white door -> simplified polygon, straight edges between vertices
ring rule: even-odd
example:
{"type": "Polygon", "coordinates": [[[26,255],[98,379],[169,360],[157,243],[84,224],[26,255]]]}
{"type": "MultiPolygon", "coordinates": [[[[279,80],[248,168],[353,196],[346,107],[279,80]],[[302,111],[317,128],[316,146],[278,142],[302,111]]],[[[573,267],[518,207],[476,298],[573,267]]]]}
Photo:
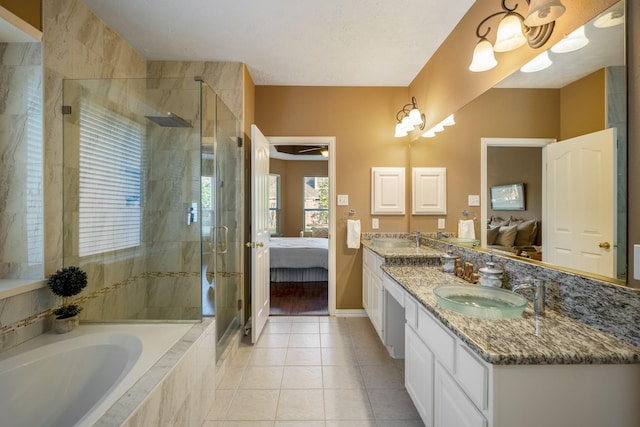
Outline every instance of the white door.
{"type": "Polygon", "coordinates": [[[546,219],[548,224],[542,224],[546,234],[543,238],[543,260],[552,263],[609,277],[615,277],[615,166],[614,159],[616,135],[615,129],[607,129],[545,146],[545,152],[547,169],[546,184],[546,219]]]}
{"type": "Polygon", "coordinates": [[[269,142],[256,126],[252,124],[251,129],[252,152],[251,167],[251,192],[252,202],[251,225],[251,241],[246,244],[252,248],[251,261],[251,302],[252,320],[251,337],[252,343],[256,343],[269,317],[270,307],[269,244],[269,212],[268,208],[269,184],[269,142]]]}

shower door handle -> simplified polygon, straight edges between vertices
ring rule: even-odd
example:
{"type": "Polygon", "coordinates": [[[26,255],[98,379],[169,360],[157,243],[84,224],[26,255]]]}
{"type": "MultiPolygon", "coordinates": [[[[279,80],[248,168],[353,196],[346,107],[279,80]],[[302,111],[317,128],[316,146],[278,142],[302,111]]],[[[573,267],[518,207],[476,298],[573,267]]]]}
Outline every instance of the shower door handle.
{"type": "Polygon", "coordinates": [[[224,232],[224,239],[221,246],[222,246],[223,250],[218,250],[219,246],[215,244],[214,245],[215,241],[210,244],[214,253],[221,254],[226,254],[228,249],[228,227],[226,226],[215,226],[213,227],[212,228],[212,239],[216,238],[215,237],[215,234],[218,229],[222,229],[224,232]]]}

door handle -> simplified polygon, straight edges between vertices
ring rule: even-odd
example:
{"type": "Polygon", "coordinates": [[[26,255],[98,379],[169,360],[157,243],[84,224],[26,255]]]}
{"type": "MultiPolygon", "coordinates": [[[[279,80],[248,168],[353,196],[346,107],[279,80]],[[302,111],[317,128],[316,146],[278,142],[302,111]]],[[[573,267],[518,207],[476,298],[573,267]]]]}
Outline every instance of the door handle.
{"type": "Polygon", "coordinates": [[[262,242],[247,242],[246,241],[245,246],[249,248],[263,247],[264,245],[264,243],[262,242]]]}
{"type": "Polygon", "coordinates": [[[599,244],[599,247],[605,249],[610,249],[611,246],[609,242],[603,242],[599,244]]]}

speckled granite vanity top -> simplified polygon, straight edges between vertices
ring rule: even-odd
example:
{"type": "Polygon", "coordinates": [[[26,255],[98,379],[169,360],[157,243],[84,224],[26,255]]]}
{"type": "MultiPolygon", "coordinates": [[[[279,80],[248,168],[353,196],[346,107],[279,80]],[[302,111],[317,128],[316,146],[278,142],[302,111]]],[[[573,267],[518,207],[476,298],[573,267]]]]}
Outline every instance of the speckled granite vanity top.
{"type": "Polygon", "coordinates": [[[495,365],[532,364],[605,364],[640,363],[640,349],[618,338],[590,327],[552,310],[547,310],[545,316],[534,316],[531,302],[521,318],[505,320],[483,320],[465,316],[439,308],[432,290],[435,286],[446,284],[468,284],[462,280],[450,274],[443,273],[439,268],[431,266],[402,266],[384,265],[383,270],[399,283],[445,326],[477,352],[482,359],[495,365]]]}
{"type": "Polygon", "coordinates": [[[387,260],[395,258],[409,260],[418,260],[433,259],[439,263],[439,259],[442,254],[442,252],[432,248],[422,245],[418,249],[414,246],[402,248],[402,247],[375,247],[372,242],[368,240],[361,240],[362,245],[369,248],[379,255],[385,257],[387,260]]]}

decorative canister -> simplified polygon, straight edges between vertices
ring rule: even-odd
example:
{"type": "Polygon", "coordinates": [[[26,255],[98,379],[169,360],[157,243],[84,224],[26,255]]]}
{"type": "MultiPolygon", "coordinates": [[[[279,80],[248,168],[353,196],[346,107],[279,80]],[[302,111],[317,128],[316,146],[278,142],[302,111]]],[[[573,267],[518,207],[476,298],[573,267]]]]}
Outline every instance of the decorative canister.
{"type": "Polygon", "coordinates": [[[453,250],[449,249],[446,254],[442,255],[441,257],[442,271],[446,273],[454,273],[455,271],[455,262],[459,257],[453,254],[453,250]]]}
{"type": "Polygon", "coordinates": [[[485,267],[479,269],[479,284],[482,286],[486,286],[499,288],[502,287],[503,274],[503,270],[498,267],[497,268],[495,263],[490,261],[486,265],[485,267]]]}

